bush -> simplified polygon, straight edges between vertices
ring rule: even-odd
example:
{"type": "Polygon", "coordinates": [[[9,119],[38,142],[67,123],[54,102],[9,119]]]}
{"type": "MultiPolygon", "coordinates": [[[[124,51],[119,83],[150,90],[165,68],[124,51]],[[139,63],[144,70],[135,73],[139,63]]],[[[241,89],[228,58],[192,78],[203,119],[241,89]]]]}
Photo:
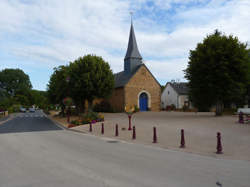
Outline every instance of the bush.
{"type": "Polygon", "coordinates": [[[108,101],[102,101],[98,104],[97,104],[93,107],[93,111],[98,112],[109,112],[113,113],[114,111],[114,110],[108,101]]]}
{"type": "Polygon", "coordinates": [[[71,124],[77,125],[81,125],[82,123],[82,121],[80,120],[73,120],[72,119],[71,124]]]}
{"type": "Polygon", "coordinates": [[[188,106],[184,104],[182,108],[183,111],[185,112],[189,110],[189,107],[188,106]]]}
{"type": "Polygon", "coordinates": [[[137,105],[134,105],[134,112],[139,112],[140,110],[137,105]]]}
{"type": "Polygon", "coordinates": [[[166,106],[166,111],[169,111],[176,110],[176,106],[173,104],[169,105],[166,106]]]}
{"type": "Polygon", "coordinates": [[[87,113],[82,115],[82,124],[86,124],[96,122],[104,121],[104,116],[99,114],[95,112],[89,112],[87,113]]]}
{"type": "Polygon", "coordinates": [[[9,113],[12,113],[19,112],[21,105],[13,105],[9,107],[7,108],[9,109],[7,109],[9,113]]]}
{"type": "Polygon", "coordinates": [[[43,111],[46,115],[50,115],[50,112],[46,109],[43,110],[43,111]]]}

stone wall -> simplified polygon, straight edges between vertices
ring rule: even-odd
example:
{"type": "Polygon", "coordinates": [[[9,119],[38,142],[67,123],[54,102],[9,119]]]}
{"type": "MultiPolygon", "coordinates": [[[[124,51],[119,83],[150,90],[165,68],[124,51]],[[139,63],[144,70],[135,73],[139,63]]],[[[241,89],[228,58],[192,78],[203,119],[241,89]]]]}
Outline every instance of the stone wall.
{"type": "Polygon", "coordinates": [[[143,92],[145,92],[148,96],[148,104],[151,111],[158,111],[160,110],[161,98],[161,90],[160,86],[150,73],[145,66],[142,66],[130,80],[125,87],[125,103],[126,107],[132,107],[136,105],[139,109],[139,95],[143,92]]]}
{"type": "Polygon", "coordinates": [[[124,101],[124,88],[118,88],[114,89],[114,90],[111,97],[108,100],[111,105],[116,111],[120,112],[124,111],[124,106],[125,108],[124,101]]]}

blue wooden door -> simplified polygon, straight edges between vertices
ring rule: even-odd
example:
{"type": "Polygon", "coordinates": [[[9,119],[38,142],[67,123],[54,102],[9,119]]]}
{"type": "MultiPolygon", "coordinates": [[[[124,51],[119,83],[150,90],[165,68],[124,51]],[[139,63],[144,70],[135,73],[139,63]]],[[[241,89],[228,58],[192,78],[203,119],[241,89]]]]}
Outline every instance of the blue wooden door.
{"type": "Polygon", "coordinates": [[[140,111],[147,111],[148,105],[148,98],[146,93],[142,93],[139,98],[140,111]]]}

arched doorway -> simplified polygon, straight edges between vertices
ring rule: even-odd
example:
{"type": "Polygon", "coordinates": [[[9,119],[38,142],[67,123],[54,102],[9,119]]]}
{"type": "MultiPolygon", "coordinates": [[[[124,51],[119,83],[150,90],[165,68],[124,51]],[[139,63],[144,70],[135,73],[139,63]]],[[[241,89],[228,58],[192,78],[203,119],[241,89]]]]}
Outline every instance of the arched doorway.
{"type": "Polygon", "coordinates": [[[140,111],[147,111],[148,109],[148,97],[146,93],[144,92],[140,94],[139,99],[139,103],[140,111]]]}

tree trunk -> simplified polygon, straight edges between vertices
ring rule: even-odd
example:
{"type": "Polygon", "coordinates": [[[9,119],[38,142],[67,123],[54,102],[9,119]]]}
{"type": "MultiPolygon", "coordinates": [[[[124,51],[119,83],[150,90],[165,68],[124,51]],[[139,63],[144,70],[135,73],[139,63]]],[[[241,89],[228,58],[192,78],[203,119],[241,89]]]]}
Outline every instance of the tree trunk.
{"type": "Polygon", "coordinates": [[[78,101],[80,102],[79,105],[79,113],[84,113],[85,111],[85,104],[84,100],[82,101],[78,101]]]}
{"type": "Polygon", "coordinates": [[[66,106],[62,105],[62,109],[61,113],[62,111],[62,116],[65,117],[65,107],[66,106]]]}
{"type": "Polygon", "coordinates": [[[223,112],[223,103],[221,101],[217,101],[216,106],[216,116],[221,116],[223,112]]]}
{"type": "Polygon", "coordinates": [[[92,106],[93,104],[93,100],[91,99],[89,100],[88,101],[88,112],[93,112],[92,106]]]}

